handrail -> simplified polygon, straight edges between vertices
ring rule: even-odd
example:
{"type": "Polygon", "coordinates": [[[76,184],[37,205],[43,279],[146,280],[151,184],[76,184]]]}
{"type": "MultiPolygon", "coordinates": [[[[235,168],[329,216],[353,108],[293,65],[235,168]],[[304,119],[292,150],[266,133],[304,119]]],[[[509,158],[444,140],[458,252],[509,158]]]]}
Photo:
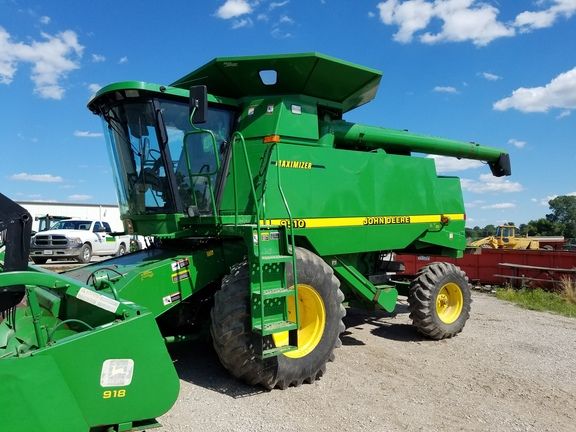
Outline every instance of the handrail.
{"type": "Polygon", "coordinates": [[[239,138],[242,148],[245,160],[246,165],[246,169],[248,173],[250,186],[251,186],[251,193],[254,201],[254,205],[255,209],[258,230],[260,225],[260,204],[257,198],[256,190],[254,184],[253,177],[249,161],[246,144],[243,136],[239,131],[235,131],[232,136],[232,154],[234,174],[234,195],[235,199],[234,203],[235,211],[235,224],[237,225],[238,212],[237,189],[237,183],[235,155],[234,149],[237,137],[239,138]]]}
{"type": "MultiPolygon", "coordinates": [[[[282,187],[279,163],[280,158],[279,147],[278,143],[275,144],[276,156],[277,186],[288,216],[290,232],[290,241],[293,270],[293,278],[295,305],[295,322],[299,323],[298,299],[297,295],[298,285],[297,279],[296,252],[293,219],[290,208],[282,187]]],[[[286,238],[288,241],[288,234],[286,238]]]]}
{"type": "MultiPolygon", "coordinates": [[[[253,198],[256,219],[257,245],[257,249],[259,286],[260,298],[263,299],[264,284],[262,263],[261,234],[261,201],[258,199],[248,155],[246,143],[243,135],[236,130],[232,135],[231,145],[233,174],[234,206],[235,216],[235,225],[238,225],[238,196],[237,175],[236,152],[236,144],[238,140],[241,146],[245,161],[247,173],[249,177],[250,191],[253,198]]],[[[289,225],[286,232],[286,241],[290,244],[292,260],[295,312],[295,322],[299,323],[299,314],[297,296],[298,283],[294,225],[292,214],[282,186],[280,171],[278,163],[276,163],[277,175],[277,182],[278,190],[287,213],[288,217],[289,225]]],[[[260,318],[261,328],[264,329],[264,319],[265,315],[264,304],[263,300],[260,303],[260,318]]],[[[276,161],[280,160],[279,146],[276,142],[275,146],[276,156],[276,161]]]]}
{"type": "Polygon", "coordinates": [[[186,132],[183,137],[183,150],[185,154],[187,172],[195,205],[198,207],[198,203],[194,188],[194,178],[199,177],[204,177],[207,181],[210,194],[210,198],[213,216],[218,217],[217,211],[213,187],[212,186],[211,176],[218,174],[221,164],[215,135],[212,130],[200,128],[195,125],[192,120],[195,113],[196,108],[193,108],[192,112],[189,118],[189,120],[192,130],[186,132]],[[187,138],[193,135],[199,135],[201,134],[208,134],[211,138],[214,157],[216,163],[216,167],[214,171],[205,173],[193,173],[192,171],[190,158],[187,149],[186,144],[187,138]]]}
{"type": "Polygon", "coordinates": [[[261,240],[260,209],[260,204],[257,198],[252,172],[249,161],[246,144],[243,136],[240,132],[235,131],[232,136],[232,153],[234,173],[235,218],[235,224],[237,225],[238,214],[236,165],[235,160],[234,148],[237,137],[241,143],[246,165],[246,169],[248,173],[250,186],[254,202],[254,206],[256,214],[257,248],[257,252],[259,275],[259,289],[261,301],[260,304],[260,317],[262,331],[264,328],[264,313],[263,288],[264,284],[263,277],[263,269],[261,263],[262,259],[261,240]]]}

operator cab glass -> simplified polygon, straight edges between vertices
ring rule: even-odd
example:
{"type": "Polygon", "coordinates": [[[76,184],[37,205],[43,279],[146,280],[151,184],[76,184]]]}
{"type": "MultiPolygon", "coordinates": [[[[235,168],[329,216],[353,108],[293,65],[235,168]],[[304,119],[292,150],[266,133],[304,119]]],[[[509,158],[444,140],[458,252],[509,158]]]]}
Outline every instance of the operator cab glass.
{"type": "Polygon", "coordinates": [[[186,213],[191,207],[195,215],[211,215],[215,209],[214,196],[214,187],[218,173],[219,163],[230,137],[234,116],[233,110],[212,107],[208,109],[207,122],[202,125],[202,130],[192,127],[189,121],[189,107],[187,101],[140,96],[133,99],[123,98],[106,105],[101,115],[108,131],[107,141],[110,158],[115,171],[115,180],[122,214],[142,215],[153,214],[186,213]]]}
{"type": "Polygon", "coordinates": [[[515,228],[513,227],[504,226],[502,227],[498,227],[496,231],[496,236],[499,237],[505,237],[503,238],[509,237],[513,237],[515,228]]]}

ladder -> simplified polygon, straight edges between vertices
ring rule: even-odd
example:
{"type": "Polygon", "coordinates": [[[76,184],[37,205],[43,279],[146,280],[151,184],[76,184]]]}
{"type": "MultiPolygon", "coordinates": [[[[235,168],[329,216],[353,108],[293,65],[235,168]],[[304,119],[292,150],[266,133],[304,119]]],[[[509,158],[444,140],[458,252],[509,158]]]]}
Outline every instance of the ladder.
{"type": "MultiPolygon", "coordinates": [[[[263,359],[298,349],[298,331],[299,321],[298,316],[296,254],[292,216],[281,185],[280,171],[277,165],[277,175],[278,191],[283,201],[288,218],[289,227],[282,225],[267,225],[262,223],[261,213],[262,199],[258,201],[248,157],[245,140],[241,133],[235,132],[232,138],[232,158],[234,177],[233,182],[236,196],[236,159],[235,150],[236,142],[240,143],[251,188],[251,194],[254,201],[255,215],[255,224],[251,224],[252,244],[252,252],[249,256],[251,323],[253,332],[259,335],[257,351],[263,359]],[[288,263],[292,263],[292,279],[288,280],[288,263]]],[[[235,220],[238,221],[238,206],[235,202],[235,220]]],[[[276,142],[275,147],[277,161],[279,158],[279,148],[276,142]]]]}

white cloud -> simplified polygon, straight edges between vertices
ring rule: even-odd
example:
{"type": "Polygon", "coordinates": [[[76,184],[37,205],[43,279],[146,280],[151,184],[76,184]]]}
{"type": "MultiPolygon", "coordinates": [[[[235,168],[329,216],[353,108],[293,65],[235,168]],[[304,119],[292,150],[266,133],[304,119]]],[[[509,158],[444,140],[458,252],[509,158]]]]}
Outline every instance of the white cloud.
{"type": "Polygon", "coordinates": [[[449,86],[437,86],[433,88],[434,93],[435,92],[441,93],[458,94],[459,92],[455,87],[449,86]]]}
{"type": "Polygon", "coordinates": [[[492,73],[488,72],[483,72],[479,74],[484,78],[489,81],[494,81],[501,80],[502,78],[502,77],[492,73]]]}
{"type": "Polygon", "coordinates": [[[508,144],[510,144],[520,149],[526,147],[524,146],[528,143],[526,141],[518,140],[514,138],[512,138],[508,140],[508,144]]]}
{"type": "Polygon", "coordinates": [[[556,77],[550,82],[544,86],[528,88],[521,87],[513,91],[512,95],[498,101],[493,104],[494,110],[503,111],[510,109],[516,109],[523,112],[546,112],[552,108],[559,108],[569,110],[576,109],[576,67],[566,72],[562,73],[556,77]]]}
{"type": "Polygon", "coordinates": [[[288,4],[289,2],[289,0],[284,0],[286,1],[278,2],[271,2],[269,6],[269,10],[272,10],[277,8],[282,7],[288,4]]]}
{"type": "Polygon", "coordinates": [[[279,39],[285,39],[290,38],[292,37],[292,33],[288,32],[286,32],[277,27],[276,27],[272,29],[271,34],[274,38],[279,39]]]}
{"type": "Polygon", "coordinates": [[[41,24],[47,25],[48,24],[51,22],[51,18],[47,16],[41,16],[39,20],[41,24]]]}
{"type": "Polygon", "coordinates": [[[11,36],[4,28],[0,26],[0,84],[10,84],[12,81],[20,63],[30,63],[32,67],[31,78],[35,85],[34,92],[43,98],[58,100],[63,98],[65,91],[61,84],[61,80],[65,78],[68,73],[80,67],[79,62],[84,48],[78,41],[76,33],[69,30],[61,32],[53,36],[46,33],[41,33],[42,41],[31,41],[30,44],[12,41],[11,36]]]}
{"type": "Polygon", "coordinates": [[[118,62],[120,64],[124,64],[128,62],[128,57],[126,56],[124,56],[120,58],[118,62]]]}
{"type": "Polygon", "coordinates": [[[87,86],[90,92],[94,94],[95,93],[102,87],[100,84],[96,83],[91,83],[87,85],[87,86]]]}
{"type": "Polygon", "coordinates": [[[269,19],[269,18],[266,14],[262,13],[261,13],[257,15],[256,19],[259,21],[268,21],[269,19]]]}
{"type": "Polygon", "coordinates": [[[436,155],[429,155],[425,157],[435,159],[436,169],[438,173],[444,173],[460,171],[478,168],[484,165],[484,163],[480,161],[467,159],[459,159],[455,157],[451,157],[436,155]]]}
{"type": "Polygon", "coordinates": [[[370,18],[374,18],[376,15],[374,12],[370,11],[368,13],[368,17],[370,18]]]}
{"type": "Polygon", "coordinates": [[[91,195],[81,194],[74,194],[69,196],[68,195],[68,199],[72,201],[86,201],[91,199],[92,197],[91,195]]]}
{"type": "Polygon", "coordinates": [[[92,54],[92,62],[97,63],[104,62],[106,61],[106,57],[102,55],[96,54],[92,54]]]}
{"type": "MultiPolygon", "coordinates": [[[[560,195],[554,194],[553,195],[549,195],[544,198],[540,199],[539,201],[540,205],[547,207],[549,206],[549,201],[550,201],[558,197],[560,195]]],[[[576,196],[576,190],[575,192],[571,192],[563,194],[561,195],[570,196],[576,196]]],[[[532,200],[536,202],[539,200],[534,199],[532,200]]]]}
{"type": "Polygon", "coordinates": [[[570,110],[564,110],[560,112],[556,118],[557,119],[561,119],[570,116],[571,112],[570,110]]]}
{"type": "Polygon", "coordinates": [[[541,1],[536,3],[541,4],[553,3],[548,9],[538,11],[526,11],[519,14],[516,18],[514,24],[523,32],[527,32],[538,29],[545,28],[552,26],[560,17],[569,18],[576,13],[576,0],[553,0],[552,2],[548,1],[541,1]]]}
{"type": "Polygon", "coordinates": [[[513,182],[504,177],[494,177],[490,174],[481,174],[478,180],[464,179],[462,177],[461,182],[462,188],[467,191],[475,193],[505,193],[518,192],[524,190],[521,184],[517,182],[513,182]]]}
{"type": "Polygon", "coordinates": [[[458,42],[471,41],[474,45],[481,46],[485,46],[497,38],[513,36],[515,33],[514,29],[498,21],[497,17],[499,12],[494,6],[472,0],[437,0],[435,3],[435,17],[443,21],[442,30],[435,34],[429,32],[422,35],[421,39],[423,43],[452,42],[458,42]]]}
{"type": "Polygon", "coordinates": [[[220,6],[216,12],[216,15],[218,18],[225,19],[235,18],[252,12],[252,8],[249,3],[245,0],[228,0],[221,6],[220,6]]]}
{"type": "Polygon", "coordinates": [[[480,205],[485,203],[485,201],[483,200],[473,200],[475,201],[467,202],[465,203],[465,207],[468,208],[474,208],[480,206],[480,205]]]}
{"type": "Polygon", "coordinates": [[[30,174],[24,172],[15,174],[10,177],[11,180],[20,181],[45,182],[43,183],[58,183],[63,181],[63,178],[59,176],[55,176],[50,174],[30,174]]]}
{"type": "Polygon", "coordinates": [[[393,0],[388,0],[377,4],[380,14],[380,19],[385,24],[399,26],[398,31],[393,35],[394,40],[404,43],[411,42],[416,33],[426,29],[433,21],[438,20],[442,22],[441,30],[436,33],[427,32],[419,35],[420,42],[431,44],[442,42],[457,42],[470,41],[478,46],[485,46],[497,38],[515,35],[515,29],[497,20],[499,11],[496,7],[474,0],[409,0],[405,1],[393,0]]]}
{"type": "Polygon", "coordinates": [[[485,205],[480,208],[484,209],[506,209],[515,208],[517,204],[506,202],[503,203],[497,203],[489,205],[485,205]]]}
{"type": "Polygon", "coordinates": [[[241,18],[243,19],[234,20],[234,21],[232,25],[232,29],[238,29],[246,27],[250,27],[253,25],[253,21],[249,18],[241,18]]]}
{"type": "Polygon", "coordinates": [[[279,19],[278,24],[290,24],[288,25],[294,24],[294,20],[288,16],[284,15],[279,19]]]}
{"type": "Polygon", "coordinates": [[[398,0],[388,0],[378,4],[377,7],[379,9],[381,21],[386,24],[399,26],[399,30],[394,34],[393,38],[398,42],[406,43],[412,41],[414,33],[427,27],[434,14],[434,8],[432,4],[424,0],[410,0],[399,3],[398,0]]]}
{"type": "Polygon", "coordinates": [[[103,133],[76,130],[73,134],[74,136],[82,138],[99,138],[103,136],[103,133]]]}
{"type": "Polygon", "coordinates": [[[421,42],[431,44],[441,42],[471,42],[477,46],[484,46],[501,37],[510,37],[535,30],[552,26],[560,17],[569,18],[576,14],[576,0],[539,0],[534,2],[541,10],[520,12],[512,22],[504,22],[497,19],[500,12],[499,2],[479,0],[386,0],[377,4],[381,20],[384,24],[397,26],[398,30],[393,37],[397,42],[406,43],[411,42],[416,36],[421,42]],[[425,30],[435,25],[440,22],[440,29],[435,32],[425,30]]]}

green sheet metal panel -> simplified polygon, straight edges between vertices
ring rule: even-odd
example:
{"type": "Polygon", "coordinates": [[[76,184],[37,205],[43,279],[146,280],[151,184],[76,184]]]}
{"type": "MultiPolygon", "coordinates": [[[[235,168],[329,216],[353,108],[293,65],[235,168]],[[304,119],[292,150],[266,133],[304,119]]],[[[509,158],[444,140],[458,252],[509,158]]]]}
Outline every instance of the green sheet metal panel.
{"type": "Polygon", "coordinates": [[[3,430],[14,432],[44,431],[49,432],[88,432],[90,427],[153,419],[168,411],[176,400],[179,389],[179,380],[152,314],[146,313],[130,319],[114,323],[58,341],[53,345],[34,351],[33,355],[17,358],[13,357],[0,360],[0,381],[3,387],[0,397],[3,415],[2,420],[3,430]],[[130,380],[125,377],[125,385],[111,386],[103,377],[104,362],[118,359],[132,361],[133,368],[130,380]]]}
{"type": "Polygon", "coordinates": [[[313,144],[316,145],[319,137],[319,130],[316,104],[308,98],[294,96],[279,98],[274,97],[254,99],[248,102],[240,114],[238,128],[246,139],[262,137],[272,135],[280,135],[283,139],[292,138],[303,140],[314,140],[313,144]]]}
{"type": "Polygon", "coordinates": [[[171,84],[173,87],[188,88],[194,85],[206,85],[210,93],[221,96],[237,98],[292,94],[299,94],[332,101],[341,104],[342,111],[347,111],[374,99],[381,77],[382,72],[316,53],[305,53],[303,54],[273,55],[246,57],[224,57],[215,59],[171,84]],[[266,85],[262,81],[258,72],[268,70],[277,71],[277,82],[273,85],[266,85]]]}
{"type": "Polygon", "coordinates": [[[278,191],[277,166],[280,171],[281,185],[288,201],[298,234],[305,237],[321,255],[351,253],[367,251],[404,249],[428,231],[439,231],[441,227],[440,220],[442,215],[451,215],[451,222],[435,237],[429,237],[450,248],[459,249],[464,247],[463,237],[453,234],[461,230],[464,216],[464,210],[458,178],[437,177],[433,160],[408,156],[390,155],[382,151],[370,153],[284,144],[280,148],[280,159],[276,160],[275,152],[268,168],[266,179],[266,217],[273,223],[286,223],[287,213],[278,191]],[[308,193],[311,188],[319,193],[308,193]]]}

